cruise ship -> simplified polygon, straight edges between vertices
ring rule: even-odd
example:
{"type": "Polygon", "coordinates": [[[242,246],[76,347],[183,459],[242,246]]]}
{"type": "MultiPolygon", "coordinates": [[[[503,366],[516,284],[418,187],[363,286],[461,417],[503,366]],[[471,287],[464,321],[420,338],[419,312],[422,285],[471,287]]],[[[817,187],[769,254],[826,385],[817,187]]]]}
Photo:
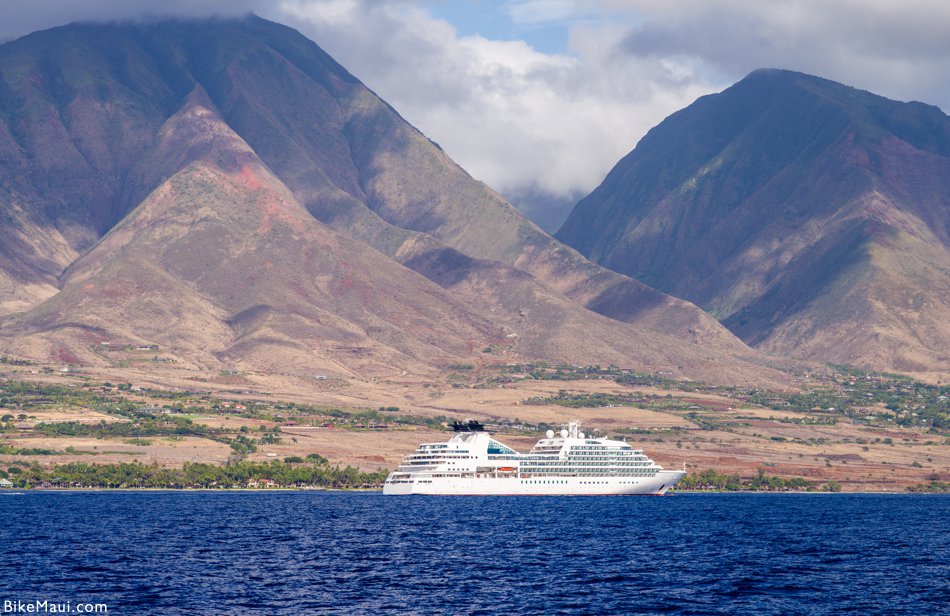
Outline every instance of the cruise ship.
{"type": "Polygon", "coordinates": [[[420,444],[385,481],[383,493],[389,495],[429,494],[440,495],[663,495],[685,474],[685,470],[665,470],[639,450],[622,441],[590,437],[581,432],[578,422],[571,422],[557,434],[551,430],[525,455],[491,437],[479,422],[470,421],[466,423],[454,422],[455,433],[447,442],[420,444]]]}

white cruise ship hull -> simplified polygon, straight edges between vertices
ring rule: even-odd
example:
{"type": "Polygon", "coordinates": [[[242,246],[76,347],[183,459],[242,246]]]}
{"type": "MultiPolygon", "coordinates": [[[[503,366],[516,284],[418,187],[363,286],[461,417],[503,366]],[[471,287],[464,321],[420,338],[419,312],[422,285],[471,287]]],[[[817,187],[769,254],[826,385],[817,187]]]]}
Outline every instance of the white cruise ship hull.
{"type": "Polygon", "coordinates": [[[478,422],[471,421],[467,424],[453,423],[455,434],[445,442],[421,443],[414,452],[406,456],[399,468],[387,477],[383,492],[388,495],[583,495],[663,495],[685,475],[685,471],[665,470],[639,450],[623,441],[585,436],[577,422],[570,422],[557,437],[552,429],[525,455],[492,438],[478,422]]]}
{"type": "Polygon", "coordinates": [[[685,475],[685,471],[664,470],[651,477],[614,477],[592,478],[568,477],[440,477],[419,473],[400,478],[398,473],[393,473],[384,485],[383,493],[387,495],[481,495],[485,496],[548,495],[663,495],[680,479],[685,475]]]}

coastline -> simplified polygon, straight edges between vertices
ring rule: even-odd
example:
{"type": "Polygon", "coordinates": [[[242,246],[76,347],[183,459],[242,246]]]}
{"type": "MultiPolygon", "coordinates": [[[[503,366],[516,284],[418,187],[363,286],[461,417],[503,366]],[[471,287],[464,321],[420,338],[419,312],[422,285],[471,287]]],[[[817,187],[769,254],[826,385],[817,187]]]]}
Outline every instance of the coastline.
{"type": "MultiPolygon", "coordinates": [[[[229,493],[262,493],[299,492],[382,493],[382,486],[375,488],[332,488],[317,486],[313,487],[274,487],[258,488],[236,487],[210,488],[139,487],[113,488],[83,487],[51,488],[12,488],[0,490],[0,495],[11,495],[27,493],[92,492],[99,493],[110,492],[117,493],[132,492],[136,493],[149,492],[229,493]]],[[[947,495],[947,492],[881,491],[821,491],[735,490],[674,490],[662,496],[718,494],[716,495],[741,494],[784,495],[792,494],[804,495],[947,495]]],[[[590,495],[594,496],[622,496],[620,495],[590,495]]],[[[563,495],[574,497],[578,495],[563,495]]],[[[556,497],[562,495],[550,495],[556,497]]]]}
{"type": "Polygon", "coordinates": [[[98,493],[107,492],[123,493],[128,492],[157,492],[222,493],[227,492],[231,493],[294,492],[382,492],[382,487],[376,488],[337,488],[313,487],[287,488],[283,487],[263,488],[248,488],[244,487],[236,488],[185,488],[163,487],[137,487],[115,488],[81,487],[70,487],[66,488],[13,488],[0,491],[0,495],[7,494],[27,493],[94,492],[98,493]]]}

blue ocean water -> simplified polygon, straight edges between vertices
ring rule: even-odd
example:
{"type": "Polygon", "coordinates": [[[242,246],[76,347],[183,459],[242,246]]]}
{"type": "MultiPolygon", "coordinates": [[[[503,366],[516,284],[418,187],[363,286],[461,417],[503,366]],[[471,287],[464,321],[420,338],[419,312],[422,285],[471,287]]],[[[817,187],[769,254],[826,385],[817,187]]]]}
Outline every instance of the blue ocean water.
{"type": "Polygon", "coordinates": [[[0,550],[0,610],[4,601],[106,603],[110,614],[663,614],[836,614],[845,613],[934,614],[950,611],[950,497],[921,495],[683,494],[667,497],[386,497],[375,493],[274,492],[28,492],[22,495],[0,493],[3,546],[0,550]]]}

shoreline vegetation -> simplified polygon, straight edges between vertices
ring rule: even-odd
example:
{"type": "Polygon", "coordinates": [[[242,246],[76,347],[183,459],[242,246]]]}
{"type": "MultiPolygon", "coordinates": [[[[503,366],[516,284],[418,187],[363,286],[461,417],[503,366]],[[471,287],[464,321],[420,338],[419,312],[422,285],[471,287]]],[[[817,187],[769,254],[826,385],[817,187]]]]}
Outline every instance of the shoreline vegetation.
{"type": "MultiPolygon", "coordinates": [[[[706,469],[697,473],[688,474],[675,485],[674,490],[681,492],[816,492],[837,493],[842,492],[842,485],[839,481],[815,482],[800,477],[788,478],[769,475],[760,470],[756,476],[751,478],[744,478],[736,473],[728,474],[719,472],[713,469],[706,469]]],[[[906,492],[917,493],[950,493],[950,483],[938,481],[925,482],[906,487],[906,492]]],[[[873,493],[902,493],[900,492],[869,492],[873,493]]]]}
{"type": "Polygon", "coordinates": [[[743,478],[738,473],[728,474],[722,473],[712,469],[706,469],[697,473],[688,474],[679,481],[674,488],[683,491],[750,492],[841,492],[841,485],[838,481],[816,482],[799,477],[791,478],[785,478],[767,474],[760,470],[756,476],[751,478],[743,478]]]}
{"type": "Polygon", "coordinates": [[[167,489],[298,488],[361,489],[381,487],[388,472],[365,472],[351,466],[331,466],[325,459],[308,463],[292,463],[276,461],[260,462],[242,461],[223,466],[204,463],[186,463],[180,468],[163,467],[156,464],[147,465],[139,462],[112,464],[71,463],[43,468],[37,464],[21,467],[13,466],[5,470],[6,478],[17,488],[25,489],[36,488],[84,489],[93,488],[120,489],[167,489]]]}
{"type": "MultiPolygon", "coordinates": [[[[43,468],[37,464],[10,467],[0,472],[16,489],[109,489],[206,490],[229,489],[250,490],[261,489],[284,490],[306,489],[365,490],[381,489],[389,471],[365,472],[351,466],[331,466],[324,458],[295,462],[258,462],[242,461],[223,466],[203,463],[187,463],[179,469],[139,463],[101,464],[72,463],[43,468]]],[[[838,481],[817,482],[799,478],[785,478],[760,472],[752,478],[706,469],[689,475],[679,481],[673,491],[722,493],[739,492],[813,492],[836,493],[843,491],[838,481]]],[[[937,481],[907,486],[906,491],[912,493],[950,493],[950,483],[937,481]]]]}

